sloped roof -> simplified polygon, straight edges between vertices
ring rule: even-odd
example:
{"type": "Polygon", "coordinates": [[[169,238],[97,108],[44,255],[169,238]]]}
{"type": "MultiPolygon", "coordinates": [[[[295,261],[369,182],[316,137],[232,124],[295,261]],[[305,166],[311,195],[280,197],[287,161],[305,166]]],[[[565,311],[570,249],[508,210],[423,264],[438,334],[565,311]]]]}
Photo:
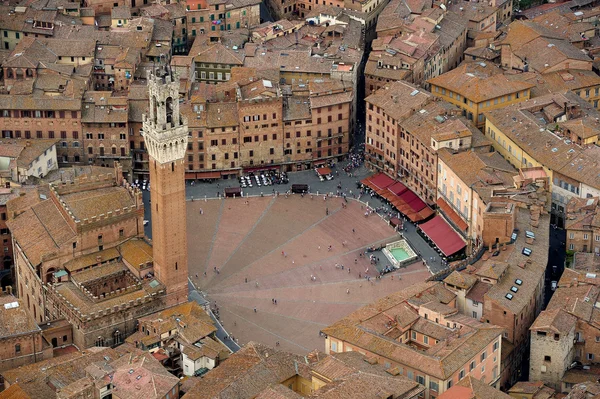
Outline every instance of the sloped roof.
{"type": "Polygon", "coordinates": [[[443,74],[428,80],[428,83],[453,91],[476,103],[529,89],[536,85],[530,83],[510,80],[503,74],[503,70],[494,64],[475,62],[464,62],[456,68],[443,74]]]}

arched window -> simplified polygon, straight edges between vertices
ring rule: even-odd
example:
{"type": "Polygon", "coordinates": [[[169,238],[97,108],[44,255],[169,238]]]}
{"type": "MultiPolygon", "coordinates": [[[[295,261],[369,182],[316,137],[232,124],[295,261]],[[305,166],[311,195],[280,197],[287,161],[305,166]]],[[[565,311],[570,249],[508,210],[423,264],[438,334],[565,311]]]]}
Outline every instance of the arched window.
{"type": "Polygon", "coordinates": [[[96,338],[95,346],[101,347],[105,346],[105,344],[104,337],[100,336],[98,336],[97,340],[96,338]]]}
{"type": "Polygon", "coordinates": [[[168,97],[166,101],[166,115],[167,123],[172,123],[173,111],[173,101],[172,97],[168,97]]]}
{"type": "Polygon", "coordinates": [[[49,268],[46,272],[46,283],[54,281],[53,280],[53,275],[55,271],[55,268],[49,268]]]}
{"type": "Polygon", "coordinates": [[[156,96],[153,96],[152,99],[152,112],[153,118],[155,125],[157,122],[157,101],[156,96]]]}
{"type": "Polygon", "coordinates": [[[121,333],[117,328],[114,333],[114,344],[115,346],[120,344],[122,342],[122,338],[121,333]]]}

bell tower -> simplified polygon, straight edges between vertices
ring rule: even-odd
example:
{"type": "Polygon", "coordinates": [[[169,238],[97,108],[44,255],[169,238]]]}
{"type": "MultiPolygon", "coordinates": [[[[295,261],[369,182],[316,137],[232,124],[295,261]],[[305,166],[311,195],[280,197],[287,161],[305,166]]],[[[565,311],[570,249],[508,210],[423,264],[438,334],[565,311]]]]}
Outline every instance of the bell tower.
{"type": "Polygon", "coordinates": [[[188,301],[188,265],[186,228],[185,173],[184,159],[188,141],[188,120],[179,113],[179,76],[171,71],[168,65],[163,66],[148,74],[148,84],[150,104],[149,115],[143,115],[143,135],[149,156],[153,254],[155,275],[166,287],[166,305],[171,306],[188,301]]]}

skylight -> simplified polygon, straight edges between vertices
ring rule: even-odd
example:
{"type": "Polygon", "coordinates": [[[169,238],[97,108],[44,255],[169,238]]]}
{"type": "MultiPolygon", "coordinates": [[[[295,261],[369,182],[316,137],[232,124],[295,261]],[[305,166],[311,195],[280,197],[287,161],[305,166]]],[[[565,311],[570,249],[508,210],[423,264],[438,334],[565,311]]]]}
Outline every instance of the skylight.
{"type": "Polygon", "coordinates": [[[516,279],[515,282],[515,284],[520,285],[518,286],[522,285],[522,280],[518,279],[516,279]]]}
{"type": "Polygon", "coordinates": [[[532,250],[528,248],[524,247],[526,248],[523,248],[522,253],[527,256],[530,256],[532,252],[532,250]]]}
{"type": "Polygon", "coordinates": [[[513,294],[509,293],[508,292],[505,296],[508,300],[512,300],[513,296],[513,294]]]}
{"type": "Polygon", "coordinates": [[[518,290],[518,288],[514,286],[512,286],[511,289],[512,292],[516,293],[518,290]]]}

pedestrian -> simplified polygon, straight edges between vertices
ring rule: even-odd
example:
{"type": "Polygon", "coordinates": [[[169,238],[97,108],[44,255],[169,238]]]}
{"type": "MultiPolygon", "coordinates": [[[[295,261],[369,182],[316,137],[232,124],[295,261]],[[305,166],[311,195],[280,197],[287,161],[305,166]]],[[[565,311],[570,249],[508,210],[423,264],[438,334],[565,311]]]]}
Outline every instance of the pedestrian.
{"type": "Polygon", "coordinates": [[[273,297],[272,301],[273,305],[275,303],[275,299],[273,297]]]}
{"type": "Polygon", "coordinates": [[[348,272],[350,275],[351,270],[352,269],[348,268],[348,272]]]}
{"type": "Polygon", "coordinates": [[[355,229],[353,227],[352,232],[355,233],[355,229]]]}
{"type": "Polygon", "coordinates": [[[257,310],[255,306],[254,309],[254,313],[257,313],[257,310]]]}
{"type": "Polygon", "coordinates": [[[198,278],[198,274],[196,272],[195,277],[198,278]]]}
{"type": "Polygon", "coordinates": [[[362,278],[360,271],[359,273],[359,279],[362,278]]]}
{"type": "Polygon", "coordinates": [[[357,258],[355,258],[355,262],[353,263],[357,264],[357,258]]]}
{"type": "Polygon", "coordinates": [[[351,293],[350,292],[349,288],[348,290],[347,288],[347,294],[351,293]]]}
{"type": "Polygon", "coordinates": [[[245,283],[249,282],[248,281],[247,277],[246,279],[245,277],[245,283]]]}

